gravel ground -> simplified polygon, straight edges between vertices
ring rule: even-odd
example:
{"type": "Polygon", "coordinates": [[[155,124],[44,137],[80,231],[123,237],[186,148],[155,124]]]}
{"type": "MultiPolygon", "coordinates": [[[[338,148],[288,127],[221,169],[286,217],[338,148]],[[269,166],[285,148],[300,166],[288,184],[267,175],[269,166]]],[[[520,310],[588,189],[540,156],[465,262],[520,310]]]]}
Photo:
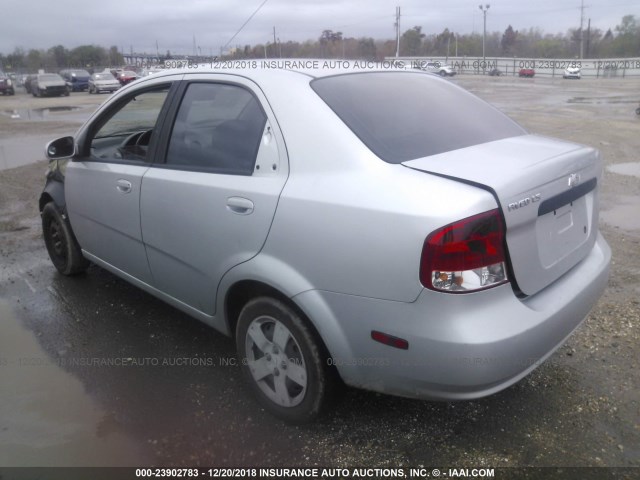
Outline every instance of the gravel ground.
{"type": "MultiPolygon", "coordinates": [[[[481,400],[455,403],[420,402],[348,389],[330,414],[308,427],[289,427],[263,413],[246,392],[236,367],[219,365],[233,356],[233,342],[94,266],[79,280],[59,277],[48,260],[41,236],[36,201],[44,180],[45,161],[0,172],[0,354],[0,419],[0,465],[177,465],[385,467],[409,466],[482,467],[563,466],[640,467],[640,422],[638,353],[640,345],[640,231],[634,226],[640,211],[640,177],[606,172],[602,189],[601,229],[614,251],[609,287],[582,327],[550,359],[527,378],[503,392],[481,400]],[[217,367],[158,366],[126,368],[69,365],[65,359],[103,356],[196,358],[211,359],[217,367]],[[45,359],[48,365],[15,365],[16,356],[45,359]]],[[[452,80],[496,105],[533,132],[600,147],[608,166],[638,162],[640,117],[635,117],[639,87],[637,80],[580,80],[465,77],[452,80]]],[[[67,112],[52,120],[18,120],[0,114],[0,137],[59,136],[76,130],[79,112],[67,112]]],[[[34,99],[24,94],[0,99],[0,111],[62,105],[96,107],[96,97],[78,93],[64,99],[34,99]]]]}

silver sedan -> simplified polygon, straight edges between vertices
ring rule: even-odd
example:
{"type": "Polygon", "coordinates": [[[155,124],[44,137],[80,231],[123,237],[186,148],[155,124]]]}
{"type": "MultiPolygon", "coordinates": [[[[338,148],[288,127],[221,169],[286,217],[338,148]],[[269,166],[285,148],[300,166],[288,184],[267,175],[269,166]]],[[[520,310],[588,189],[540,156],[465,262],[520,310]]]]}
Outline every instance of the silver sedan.
{"type": "Polygon", "coordinates": [[[517,382],[553,353],[581,323],[606,287],[611,250],[598,231],[598,197],[603,168],[599,152],[593,148],[531,134],[493,107],[437,75],[414,71],[371,70],[365,71],[301,70],[291,69],[189,70],[160,72],[125,87],[109,98],[74,136],[51,141],[46,150],[51,161],[47,182],[39,201],[46,246],[55,267],[65,276],[83,273],[92,262],[235,339],[246,380],[267,411],[293,423],[313,420],[326,406],[335,387],[345,384],[374,391],[424,399],[471,399],[493,394],[517,382]]]}

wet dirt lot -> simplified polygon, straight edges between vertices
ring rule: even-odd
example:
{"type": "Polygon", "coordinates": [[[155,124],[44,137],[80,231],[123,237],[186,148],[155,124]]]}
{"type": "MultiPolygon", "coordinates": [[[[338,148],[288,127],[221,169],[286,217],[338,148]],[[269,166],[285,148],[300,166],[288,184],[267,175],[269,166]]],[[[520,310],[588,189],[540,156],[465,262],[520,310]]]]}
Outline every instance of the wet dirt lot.
{"type": "Polygon", "coordinates": [[[0,141],[5,147],[5,165],[0,161],[0,296],[0,466],[190,465],[241,466],[433,466],[460,467],[559,466],[640,466],[640,405],[638,359],[640,344],[640,158],[640,118],[633,113],[640,99],[640,81],[618,79],[584,80],[497,78],[465,76],[453,80],[505,111],[531,131],[601,148],[607,165],[601,197],[601,229],[614,251],[609,287],[582,327],[545,364],[515,386],[483,400],[457,403],[439,403],[408,400],[348,389],[331,413],[312,425],[292,428],[266,415],[248,395],[234,362],[234,342],[95,266],[77,279],[59,276],[48,259],[40,233],[37,198],[43,184],[46,161],[8,168],[42,158],[43,140],[72,133],[105,97],[76,93],[67,98],[35,99],[22,93],[0,99],[0,141]],[[40,113],[34,108],[81,107],[40,113]]]}

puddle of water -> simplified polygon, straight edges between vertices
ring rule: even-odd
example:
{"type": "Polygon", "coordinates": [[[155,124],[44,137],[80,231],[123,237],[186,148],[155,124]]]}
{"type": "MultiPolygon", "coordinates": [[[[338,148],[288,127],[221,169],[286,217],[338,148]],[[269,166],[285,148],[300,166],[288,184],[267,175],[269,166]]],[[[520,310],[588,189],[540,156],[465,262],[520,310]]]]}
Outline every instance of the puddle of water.
{"type": "Polygon", "coordinates": [[[119,466],[145,464],[138,445],[124,434],[118,431],[118,425],[85,391],[83,384],[75,377],[58,366],[54,360],[43,350],[33,334],[22,326],[6,303],[0,300],[0,465],[5,467],[16,466],[119,466]]]}
{"type": "MultiPolygon", "coordinates": [[[[48,142],[58,137],[65,136],[61,134],[53,135],[43,135],[15,136],[7,138],[0,138],[0,170],[14,168],[36,162],[45,159],[45,147],[48,142]]],[[[70,128],[69,135],[73,135],[73,130],[70,128]]]]}
{"type": "Polygon", "coordinates": [[[633,230],[640,231],[640,198],[632,196],[616,196],[616,205],[609,209],[600,211],[600,216],[604,222],[612,226],[620,228],[624,230],[633,230]]]}
{"type": "Polygon", "coordinates": [[[77,111],[82,109],[82,107],[74,106],[54,106],[52,107],[29,109],[9,109],[1,111],[0,113],[13,119],[28,120],[34,121],[43,120],[52,120],[59,118],[58,114],[63,113],[77,111]]]}
{"type": "Polygon", "coordinates": [[[637,98],[619,97],[574,97],[567,100],[567,103],[574,104],[637,104],[638,101],[637,98]]]}
{"type": "Polygon", "coordinates": [[[618,174],[623,175],[635,176],[640,178],[640,162],[631,162],[627,163],[623,163],[611,165],[606,167],[607,171],[618,174]]]}

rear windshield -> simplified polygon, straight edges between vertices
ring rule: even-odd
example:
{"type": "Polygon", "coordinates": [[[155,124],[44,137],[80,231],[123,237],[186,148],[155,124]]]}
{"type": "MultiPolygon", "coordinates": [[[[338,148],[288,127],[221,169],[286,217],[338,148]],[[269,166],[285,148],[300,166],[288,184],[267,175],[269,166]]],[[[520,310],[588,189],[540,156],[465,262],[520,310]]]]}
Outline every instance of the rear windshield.
{"type": "Polygon", "coordinates": [[[42,74],[44,75],[39,75],[39,80],[44,81],[63,81],[63,80],[59,75],[55,74],[42,74]]]}
{"type": "Polygon", "coordinates": [[[525,130],[508,117],[477,97],[445,80],[427,74],[407,72],[377,72],[373,73],[357,73],[319,78],[310,83],[315,91],[362,141],[365,145],[384,161],[394,164],[505,138],[527,134],[525,130]]]}

